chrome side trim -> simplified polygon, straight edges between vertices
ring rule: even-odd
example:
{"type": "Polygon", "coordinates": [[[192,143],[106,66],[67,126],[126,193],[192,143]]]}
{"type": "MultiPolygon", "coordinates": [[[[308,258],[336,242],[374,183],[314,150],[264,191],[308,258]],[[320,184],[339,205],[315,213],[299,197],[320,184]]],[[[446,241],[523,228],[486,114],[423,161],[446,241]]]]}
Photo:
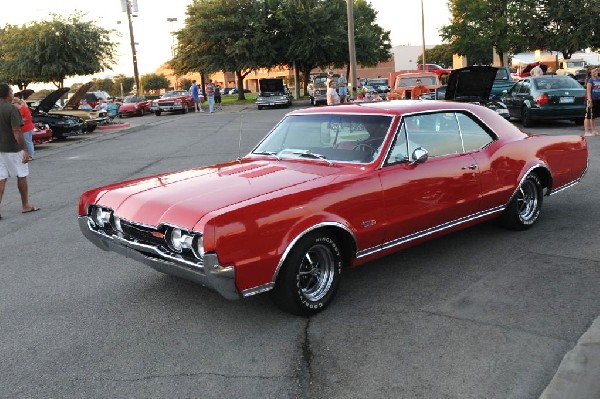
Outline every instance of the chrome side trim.
{"type": "Polygon", "coordinates": [[[380,245],[357,252],[357,259],[385,250],[413,241],[462,224],[503,211],[507,206],[499,206],[494,208],[477,213],[461,218],[427,229],[402,237],[389,241],[380,245]]]}
{"type": "Polygon", "coordinates": [[[265,292],[269,291],[273,288],[275,284],[274,282],[271,282],[266,284],[255,287],[248,289],[242,291],[241,294],[244,298],[248,297],[265,292]]]}
{"type": "MultiPolygon", "coordinates": [[[[296,243],[303,237],[307,234],[316,229],[324,227],[335,227],[340,228],[344,230],[351,235],[351,236],[355,244],[357,242],[354,234],[347,226],[340,223],[334,222],[325,222],[314,225],[309,228],[305,230],[295,237],[287,247],[281,257],[273,276],[272,281],[273,286],[283,264],[289,253],[296,243]]],[[[268,288],[271,289],[272,287],[268,288]]]]}

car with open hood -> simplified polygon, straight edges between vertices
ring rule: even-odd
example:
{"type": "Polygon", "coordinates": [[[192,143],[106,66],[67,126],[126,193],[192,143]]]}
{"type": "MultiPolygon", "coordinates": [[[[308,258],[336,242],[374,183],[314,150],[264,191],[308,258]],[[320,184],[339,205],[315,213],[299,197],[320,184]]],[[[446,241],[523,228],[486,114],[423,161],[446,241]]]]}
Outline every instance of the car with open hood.
{"type": "MultiPolygon", "coordinates": [[[[490,109],[466,102],[410,100],[304,108],[287,114],[249,154],[229,162],[118,182],[86,191],[79,199],[78,222],[83,235],[102,250],[116,252],[160,271],[198,282],[232,300],[269,292],[276,305],[292,314],[311,315],[324,310],[332,301],[348,267],[356,267],[412,245],[491,219],[497,219],[505,226],[519,231],[533,227],[541,215],[544,198],[573,186],[583,177],[588,165],[587,140],[579,135],[528,135],[490,109]]],[[[569,223],[557,213],[545,223],[569,223]]],[[[88,257],[105,257],[90,250],[88,257]]]]}
{"type": "Polygon", "coordinates": [[[471,66],[452,70],[447,80],[447,85],[439,87],[433,92],[427,93],[422,96],[422,99],[428,99],[445,100],[461,102],[467,102],[481,105],[493,110],[506,119],[510,118],[507,108],[500,100],[496,100],[491,94],[496,84],[499,68],[490,66],[471,66]]]}
{"type": "Polygon", "coordinates": [[[284,83],[283,79],[279,78],[263,78],[259,80],[259,85],[260,91],[255,102],[259,110],[261,110],[265,107],[289,107],[292,103],[292,97],[290,91],[284,83]]]}
{"type": "Polygon", "coordinates": [[[79,109],[80,102],[84,97],[89,89],[93,84],[93,82],[89,82],[78,88],[78,89],[68,100],[64,107],[53,107],[47,112],[50,114],[55,114],[76,116],[81,118],[86,122],[87,132],[91,132],[95,130],[97,126],[108,122],[108,114],[106,110],[91,110],[79,109]]]}
{"type": "Polygon", "coordinates": [[[61,88],[49,94],[36,105],[32,110],[32,119],[34,123],[43,123],[48,125],[53,133],[53,138],[57,140],[72,136],[87,133],[88,128],[85,121],[80,117],[68,114],[56,113],[49,112],[54,109],[59,99],[69,92],[69,87],[61,88]]]}

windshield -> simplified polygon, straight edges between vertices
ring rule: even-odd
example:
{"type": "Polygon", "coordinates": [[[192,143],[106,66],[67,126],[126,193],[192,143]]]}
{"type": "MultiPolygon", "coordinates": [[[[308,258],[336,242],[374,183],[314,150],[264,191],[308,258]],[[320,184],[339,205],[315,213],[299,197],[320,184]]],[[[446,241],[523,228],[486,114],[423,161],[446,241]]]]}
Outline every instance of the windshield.
{"type": "Polygon", "coordinates": [[[125,103],[136,103],[140,101],[141,101],[138,97],[134,96],[127,96],[129,97],[125,97],[123,101],[125,103]]]}
{"type": "Polygon", "coordinates": [[[570,68],[584,68],[585,66],[585,62],[583,61],[571,61],[567,62],[567,67],[570,68]]]}
{"type": "Polygon", "coordinates": [[[187,95],[187,92],[183,91],[178,91],[180,92],[167,92],[163,94],[161,98],[169,98],[183,96],[187,95]]]}
{"type": "Polygon", "coordinates": [[[567,77],[550,76],[549,78],[536,79],[534,82],[535,88],[541,90],[564,89],[583,89],[581,85],[574,79],[567,77]]]}
{"type": "MultiPolygon", "coordinates": [[[[509,80],[509,76],[507,70],[503,68],[499,68],[496,73],[495,81],[496,80],[509,80]]],[[[511,79],[512,81],[512,78],[511,79]]]]}
{"type": "Polygon", "coordinates": [[[399,79],[397,86],[398,88],[411,87],[416,87],[416,80],[420,78],[422,85],[427,86],[437,86],[436,77],[434,76],[417,76],[415,77],[408,77],[399,79]]]}
{"type": "Polygon", "coordinates": [[[270,155],[279,159],[284,158],[307,158],[331,162],[342,161],[340,162],[371,163],[379,154],[392,120],[392,116],[370,115],[334,114],[313,114],[311,115],[289,115],[251,152],[257,155],[270,155]]]}

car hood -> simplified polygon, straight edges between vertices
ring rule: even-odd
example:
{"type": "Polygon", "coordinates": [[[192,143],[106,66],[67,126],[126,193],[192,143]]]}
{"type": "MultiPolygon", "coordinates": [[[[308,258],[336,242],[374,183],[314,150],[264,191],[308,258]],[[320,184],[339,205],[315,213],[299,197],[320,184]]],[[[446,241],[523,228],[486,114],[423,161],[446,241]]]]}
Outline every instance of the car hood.
{"type": "Polygon", "coordinates": [[[89,82],[82,85],[71,97],[63,108],[65,110],[74,110],[78,109],[81,101],[84,96],[92,86],[93,82],[89,82]]]}
{"type": "Polygon", "coordinates": [[[46,96],[33,111],[34,114],[37,114],[41,112],[48,113],[62,96],[69,91],[69,87],[65,87],[54,91],[46,96]]]}
{"type": "Polygon", "coordinates": [[[192,229],[201,218],[208,213],[264,195],[328,175],[336,173],[337,168],[298,162],[272,162],[247,159],[223,164],[150,177],[105,187],[105,192],[96,203],[114,210],[116,215],[124,219],[149,226],[157,226],[162,223],[175,225],[183,228],[192,229]]]}
{"type": "Polygon", "coordinates": [[[444,99],[451,100],[488,101],[497,72],[497,68],[490,66],[471,66],[454,70],[450,73],[444,99]]]}
{"type": "Polygon", "coordinates": [[[260,92],[283,93],[284,91],[284,87],[283,80],[281,79],[261,79],[259,80],[260,92]]]}
{"type": "MultiPolygon", "coordinates": [[[[520,76],[523,77],[528,76],[528,75],[533,68],[538,65],[536,61],[535,63],[530,63],[525,66],[522,70],[520,76]]],[[[543,64],[540,64],[540,68],[542,69],[545,74],[549,66],[545,64],[541,63],[543,64]]]]}

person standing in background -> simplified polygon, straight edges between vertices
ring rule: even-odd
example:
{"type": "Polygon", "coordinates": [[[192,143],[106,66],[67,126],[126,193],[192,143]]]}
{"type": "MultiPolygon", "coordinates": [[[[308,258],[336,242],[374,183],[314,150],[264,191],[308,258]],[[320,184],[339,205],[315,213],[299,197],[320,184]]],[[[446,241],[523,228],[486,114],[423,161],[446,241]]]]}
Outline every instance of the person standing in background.
{"type": "Polygon", "coordinates": [[[32,139],[33,132],[35,128],[35,126],[32,120],[32,116],[30,111],[25,101],[19,98],[14,97],[12,103],[19,111],[23,121],[23,124],[21,128],[23,133],[22,133],[26,146],[29,155],[28,159],[29,161],[33,160],[33,156],[35,151],[34,145],[32,139]]]}
{"type": "Polygon", "coordinates": [[[586,110],[584,120],[584,136],[595,136],[600,135],[595,124],[595,120],[600,110],[600,79],[598,76],[598,68],[595,68],[590,71],[590,76],[586,83],[586,110]]]}
{"type": "Polygon", "coordinates": [[[200,102],[199,91],[199,89],[196,83],[196,80],[192,80],[192,84],[190,88],[190,93],[194,99],[195,105],[195,112],[203,112],[200,102]]]}
{"type": "Polygon", "coordinates": [[[327,105],[333,105],[340,104],[340,97],[336,89],[337,85],[336,81],[332,80],[329,83],[329,87],[326,94],[327,100],[327,105]]]}
{"type": "Polygon", "coordinates": [[[537,61],[537,65],[533,68],[532,68],[530,72],[530,76],[543,76],[544,74],[544,72],[542,68],[541,67],[541,63],[537,61]]]}
{"type": "Polygon", "coordinates": [[[29,204],[27,177],[29,173],[28,162],[29,155],[21,131],[22,119],[20,113],[12,103],[14,95],[10,85],[1,82],[0,87],[0,204],[4,193],[7,178],[13,176],[17,178],[17,184],[21,199],[22,205],[22,213],[27,213],[36,211],[40,209],[29,204]]]}
{"type": "Polygon", "coordinates": [[[412,89],[411,94],[411,99],[416,100],[420,99],[421,95],[429,92],[429,91],[426,87],[422,85],[422,83],[421,79],[416,79],[416,86],[412,89]]]}
{"type": "Polygon", "coordinates": [[[215,99],[215,88],[213,84],[211,79],[209,79],[208,84],[206,87],[206,93],[208,100],[209,111],[210,113],[214,113],[215,99]]]}
{"type": "Polygon", "coordinates": [[[338,93],[340,97],[340,103],[345,103],[348,93],[348,89],[347,85],[348,85],[347,79],[346,79],[344,74],[342,73],[338,79],[337,83],[338,85],[338,93]]]}

